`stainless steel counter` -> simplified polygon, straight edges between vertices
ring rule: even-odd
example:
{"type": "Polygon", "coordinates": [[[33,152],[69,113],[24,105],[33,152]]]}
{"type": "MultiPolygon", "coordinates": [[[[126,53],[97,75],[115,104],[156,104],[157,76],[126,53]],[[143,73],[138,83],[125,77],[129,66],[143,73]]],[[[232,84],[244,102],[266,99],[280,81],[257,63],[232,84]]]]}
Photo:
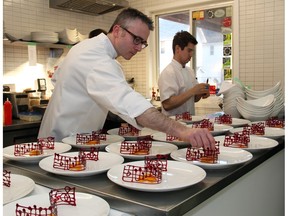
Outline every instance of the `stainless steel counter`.
{"type": "Polygon", "coordinates": [[[75,186],[79,192],[84,192],[97,195],[105,199],[110,204],[111,208],[136,215],[170,215],[176,216],[182,215],[192,209],[247,173],[251,171],[263,162],[274,155],[278,152],[284,149],[284,138],[281,138],[277,147],[268,150],[264,150],[257,153],[253,154],[253,159],[241,165],[234,166],[228,169],[206,170],[207,174],[206,178],[201,182],[186,189],[170,192],[158,192],[156,193],[135,191],[123,188],[113,183],[107,178],[106,173],[89,177],[74,178],[51,174],[44,171],[38,166],[34,164],[26,164],[13,161],[4,161],[4,169],[8,169],[13,173],[25,175],[30,177],[38,184],[51,188],[67,186],[75,186]]]}

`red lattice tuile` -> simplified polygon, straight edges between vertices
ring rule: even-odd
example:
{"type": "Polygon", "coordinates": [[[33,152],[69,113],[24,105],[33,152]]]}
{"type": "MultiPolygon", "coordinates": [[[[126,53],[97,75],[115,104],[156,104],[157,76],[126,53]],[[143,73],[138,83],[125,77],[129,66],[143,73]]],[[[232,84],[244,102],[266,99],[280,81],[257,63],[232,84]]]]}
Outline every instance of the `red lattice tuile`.
{"type": "Polygon", "coordinates": [[[181,139],[175,136],[168,134],[166,134],[166,141],[183,141],[181,139]]]}
{"type": "Polygon", "coordinates": [[[224,115],[217,117],[215,117],[215,123],[222,124],[232,124],[232,119],[231,115],[227,114],[224,114],[224,115]]]}
{"type": "Polygon", "coordinates": [[[87,152],[87,149],[80,149],[79,153],[79,157],[82,158],[83,156],[86,160],[90,160],[97,161],[99,160],[99,150],[100,148],[91,147],[89,152],[88,150],[87,152]]]}
{"type": "Polygon", "coordinates": [[[214,123],[209,121],[209,119],[204,119],[200,121],[200,122],[192,124],[192,128],[206,128],[210,131],[214,131],[214,123]]]}
{"type": "Polygon", "coordinates": [[[10,187],[11,185],[11,171],[3,170],[3,186],[10,187]]]}
{"type": "Polygon", "coordinates": [[[101,140],[106,140],[106,134],[102,134],[101,132],[103,131],[99,130],[101,131],[92,131],[92,133],[77,133],[76,136],[76,144],[83,145],[92,144],[90,145],[100,144],[101,140]]]}
{"type": "Polygon", "coordinates": [[[242,130],[244,131],[237,133],[239,132],[234,133],[232,136],[226,135],[224,141],[223,145],[226,147],[246,148],[247,148],[250,141],[250,134],[248,130],[242,130]]]}
{"type": "Polygon", "coordinates": [[[49,196],[51,205],[58,205],[56,206],[63,205],[67,205],[76,206],[75,188],[76,187],[72,187],[66,186],[66,187],[58,189],[53,189],[49,192],[49,196]]]}
{"type": "Polygon", "coordinates": [[[179,120],[190,120],[191,122],[192,118],[192,116],[189,112],[185,112],[181,114],[176,114],[175,117],[176,121],[179,120]]]}
{"type": "Polygon", "coordinates": [[[14,156],[22,156],[26,155],[33,156],[42,155],[43,153],[43,148],[41,144],[35,143],[26,143],[22,144],[15,144],[14,147],[14,156]]]}
{"type": "Polygon", "coordinates": [[[244,127],[244,131],[245,129],[251,132],[250,133],[250,134],[257,135],[264,135],[265,133],[265,126],[264,122],[261,122],[253,124],[249,127],[244,127]]]}
{"type": "Polygon", "coordinates": [[[86,169],[86,160],[84,157],[77,155],[79,156],[67,156],[54,153],[54,155],[53,168],[65,170],[76,171],[81,171],[86,169]]]}
{"type": "Polygon", "coordinates": [[[52,206],[52,205],[48,207],[37,207],[36,205],[30,206],[24,206],[17,203],[16,206],[16,211],[15,209],[16,216],[57,216],[57,206],[52,206]]]}
{"type": "Polygon", "coordinates": [[[131,125],[127,123],[121,123],[121,125],[118,132],[118,135],[123,136],[123,135],[138,136],[139,134],[139,130],[131,125]]]}
{"type": "Polygon", "coordinates": [[[151,184],[157,184],[161,183],[162,179],[162,170],[154,166],[142,166],[144,167],[139,166],[129,165],[125,165],[123,170],[122,179],[123,181],[128,182],[138,183],[151,184]]]}
{"type": "Polygon", "coordinates": [[[191,146],[187,148],[186,155],[186,160],[189,161],[199,161],[205,163],[217,163],[219,152],[220,154],[219,145],[220,141],[215,141],[215,150],[210,149],[206,149],[193,147],[191,146]]]}
{"type": "Polygon", "coordinates": [[[281,120],[276,117],[272,117],[268,119],[265,121],[265,126],[270,127],[280,128],[284,128],[285,126],[285,120],[281,120]]]}
{"type": "Polygon", "coordinates": [[[55,137],[48,137],[46,138],[38,138],[37,141],[38,144],[41,144],[43,149],[54,149],[55,147],[55,137]]]}
{"type": "Polygon", "coordinates": [[[150,140],[139,140],[135,141],[125,141],[121,142],[120,151],[120,153],[124,154],[137,155],[145,155],[149,154],[150,150],[150,149],[152,146],[152,141],[150,140]]]}
{"type": "Polygon", "coordinates": [[[167,161],[168,155],[163,155],[159,154],[155,156],[145,156],[145,161],[144,159],[145,167],[150,166],[152,166],[157,167],[157,168],[162,170],[163,171],[167,171],[167,161]]]}

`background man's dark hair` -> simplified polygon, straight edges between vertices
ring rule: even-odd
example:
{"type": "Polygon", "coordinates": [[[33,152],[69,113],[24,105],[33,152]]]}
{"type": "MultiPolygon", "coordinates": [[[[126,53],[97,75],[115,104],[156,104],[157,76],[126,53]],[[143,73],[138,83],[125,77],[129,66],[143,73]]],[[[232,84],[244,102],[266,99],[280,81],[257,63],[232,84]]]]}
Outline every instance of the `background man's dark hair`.
{"type": "Polygon", "coordinates": [[[181,50],[182,50],[189,44],[187,43],[191,43],[197,46],[198,42],[195,37],[188,32],[186,31],[181,31],[176,33],[173,39],[172,50],[173,48],[173,54],[175,54],[175,49],[176,45],[180,46],[181,50]]]}
{"type": "Polygon", "coordinates": [[[97,29],[92,30],[89,34],[89,38],[95,37],[96,36],[102,33],[106,34],[108,33],[104,30],[99,28],[97,29]]]}

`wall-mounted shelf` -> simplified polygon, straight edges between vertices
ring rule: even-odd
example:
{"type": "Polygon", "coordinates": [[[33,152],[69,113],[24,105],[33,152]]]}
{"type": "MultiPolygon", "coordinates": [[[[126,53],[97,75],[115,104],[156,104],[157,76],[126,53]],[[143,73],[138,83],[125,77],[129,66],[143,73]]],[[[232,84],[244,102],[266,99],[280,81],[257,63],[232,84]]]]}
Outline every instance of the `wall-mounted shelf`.
{"type": "Polygon", "coordinates": [[[66,48],[70,49],[73,45],[60,44],[44,43],[33,42],[17,41],[12,42],[8,40],[3,39],[5,40],[3,40],[3,45],[6,46],[21,46],[36,45],[37,47],[50,48],[62,49],[66,48]]]}

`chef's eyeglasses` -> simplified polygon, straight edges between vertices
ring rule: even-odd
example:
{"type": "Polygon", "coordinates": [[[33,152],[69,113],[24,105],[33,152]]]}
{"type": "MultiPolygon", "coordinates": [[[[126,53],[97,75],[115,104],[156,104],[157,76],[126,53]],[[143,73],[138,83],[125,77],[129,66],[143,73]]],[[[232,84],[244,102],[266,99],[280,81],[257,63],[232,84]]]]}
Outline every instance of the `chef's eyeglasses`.
{"type": "Polygon", "coordinates": [[[137,36],[124,27],[122,26],[120,26],[120,27],[130,34],[133,38],[133,42],[136,46],[137,45],[141,44],[141,48],[143,49],[147,47],[148,45],[147,41],[143,40],[141,37],[137,36]]]}

